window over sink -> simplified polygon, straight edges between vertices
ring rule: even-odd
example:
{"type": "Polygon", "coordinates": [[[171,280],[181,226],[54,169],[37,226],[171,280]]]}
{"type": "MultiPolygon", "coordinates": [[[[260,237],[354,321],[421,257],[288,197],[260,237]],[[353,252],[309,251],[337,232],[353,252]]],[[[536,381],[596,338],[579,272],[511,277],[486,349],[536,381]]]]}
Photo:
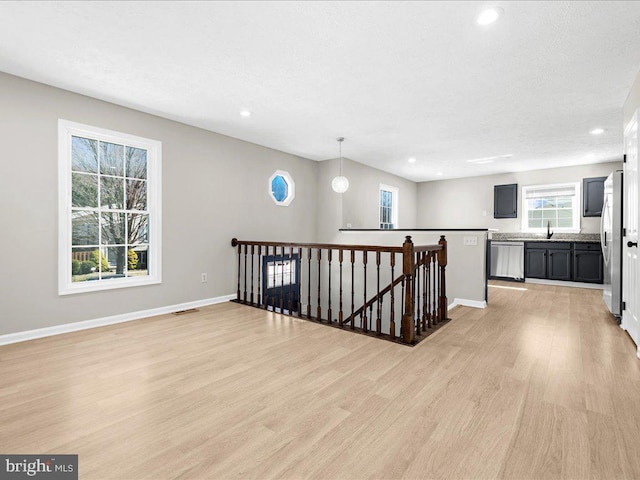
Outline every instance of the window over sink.
{"type": "Polygon", "coordinates": [[[523,217],[522,230],[526,232],[533,232],[537,233],[546,232],[548,227],[555,232],[579,233],[580,229],[580,182],[570,183],[527,186],[523,186],[523,217]]]}

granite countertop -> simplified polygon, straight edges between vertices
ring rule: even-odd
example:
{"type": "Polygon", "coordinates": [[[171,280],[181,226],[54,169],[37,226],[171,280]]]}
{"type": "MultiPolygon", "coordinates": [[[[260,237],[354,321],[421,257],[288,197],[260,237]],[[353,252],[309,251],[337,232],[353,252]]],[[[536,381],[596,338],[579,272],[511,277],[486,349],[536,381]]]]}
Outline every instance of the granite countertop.
{"type": "Polygon", "coordinates": [[[600,234],[584,234],[558,233],[553,235],[551,239],[547,239],[545,234],[536,234],[517,232],[493,232],[491,235],[491,241],[514,241],[557,242],[577,242],[600,243],[600,234]]]}

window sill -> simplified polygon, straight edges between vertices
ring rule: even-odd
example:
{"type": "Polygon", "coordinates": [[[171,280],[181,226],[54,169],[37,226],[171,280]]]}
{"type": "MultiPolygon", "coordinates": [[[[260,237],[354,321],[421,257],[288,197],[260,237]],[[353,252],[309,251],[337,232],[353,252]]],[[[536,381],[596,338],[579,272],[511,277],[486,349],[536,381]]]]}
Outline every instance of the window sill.
{"type": "Polygon", "coordinates": [[[114,280],[100,280],[84,282],[71,283],[61,284],[58,294],[61,296],[74,294],[94,292],[124,288],[160,284],[162,279],[158,277],[148,277],[143,279],[131,277],[114,280]]]}
{"type": "MultiPolygon", "coordinates": [[[[576,234],[581,233],[581,229],[554,228],[550,228],[552,233],[571,233],[576,234]]],[[[548,229],[544,228],[545,229],[522,229],[521,231],[522,233],[541,234],[546,234],[548,229]]]]}

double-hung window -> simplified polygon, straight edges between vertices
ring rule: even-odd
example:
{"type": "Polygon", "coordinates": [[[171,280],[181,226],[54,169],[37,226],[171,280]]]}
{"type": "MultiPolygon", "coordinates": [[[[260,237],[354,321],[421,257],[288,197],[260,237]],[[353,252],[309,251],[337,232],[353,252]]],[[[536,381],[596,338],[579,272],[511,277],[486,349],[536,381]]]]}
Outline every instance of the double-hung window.
{"type": "Polygon", "coordinates": [[[544,232],[548,228],[560,232],[572,232],[576,233],[580,231],[580,182],[571,183],[530,186],[523,186],[523,231],[532,232],[544,232]]]}
{"type": "Polygon", "coordinates": [[[379,190],[379,201],[380,229],[393,229],[398,228],[398,224],[397,220],[398,216],[398,188],[381,184],[379,190]]]}
{"type": "Polygon", "coordinates": [[[161,283],[161,142],[71,122],[60,119],[59,124],[59,295],[158,283],[161,283]]]}

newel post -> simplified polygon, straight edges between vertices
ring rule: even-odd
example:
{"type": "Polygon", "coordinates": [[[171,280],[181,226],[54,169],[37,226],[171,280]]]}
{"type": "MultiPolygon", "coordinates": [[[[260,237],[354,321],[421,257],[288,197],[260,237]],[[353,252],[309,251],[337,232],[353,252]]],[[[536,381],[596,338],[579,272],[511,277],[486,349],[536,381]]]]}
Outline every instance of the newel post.
{"type": "Polygon", "coordinates": [[[447,254],[447,242],[443,234],[438,242],[443,248],[437,252],[439,269],[439,316],[438,321],[445,321],[448,317],[448,302],[446,294],[446,276],[447,254]]]}
{"type": "Polygon", "coordinates": [[[414,245],[410,236],[406,236],[405,242],[403,244],[403,272],[405,279],[405,293],[403,314],[402,321],[402,333],[404,342],[410,344],[414,343],[415,339],[415,329],[413,324],[414,310],[413,288],[415,255],[414,257],[414,245]]]}
{"type": "Polygon", "coordinates": [[[237,238],[232,238],[231,245],[233,248],[238,247],[238,264],[237,285],[237,296],[236,298],[239,302],[241,298],[240,289],[240,281],[241,255],[241,251],[242,247],[239,243],[237,238]]]}

